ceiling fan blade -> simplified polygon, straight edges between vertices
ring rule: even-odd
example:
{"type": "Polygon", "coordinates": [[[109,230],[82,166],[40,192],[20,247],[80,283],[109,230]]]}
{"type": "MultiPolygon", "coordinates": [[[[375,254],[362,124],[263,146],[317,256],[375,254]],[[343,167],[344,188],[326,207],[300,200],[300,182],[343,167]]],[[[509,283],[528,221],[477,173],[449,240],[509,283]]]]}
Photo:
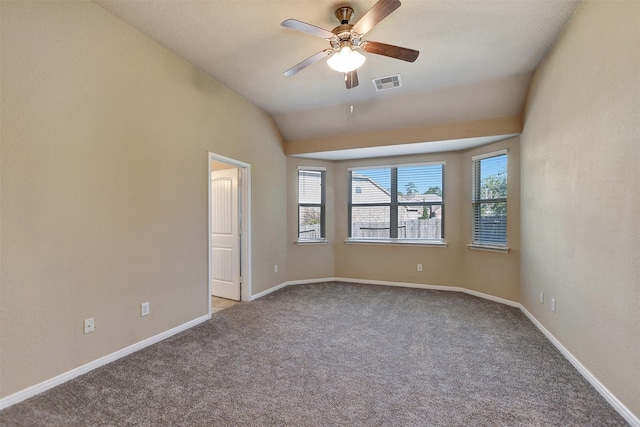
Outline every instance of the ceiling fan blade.
{"type": "Polygon", "coordinates": [[[419,51],[415,50],[373,41],[366,41],[361,44],[362,49],[366,52],[385,56],[409,62],[414,62],[417,58],[419,54],[419,51]]]}
{"type": "Polygon", "coordinates": [[[379,0],[354,26],[352,30],[357,33],[362,34],[368,33],[372,28],[398,8],[400,7],[401,3],[399,0],[379,0]]]}
{"type": "Polygon", "coordinates": [[[346,88],[349,89],[356,87],[359,84],[357,72],[358,71],[354,70],[353,71],[345,73],[344,76],[345,76],[345,80],[346,88]]]}
{"type": "Polygon", "coordinates": [[[287,70],[283,74],[288,77],[293,75],[310,65],[320,60],[325,57],[330,55],[334,51],[331,49],[326,49],[319,52],[306,59],[287,70]]]}
{"type": "Polygon", "coordinates": [[[326,39],[331,39],[336,36],[331,32],[322,28],[313,25],[294,19],[287,19],[281,23],[281,26],[299,31],[308,33],[326,39]]]}

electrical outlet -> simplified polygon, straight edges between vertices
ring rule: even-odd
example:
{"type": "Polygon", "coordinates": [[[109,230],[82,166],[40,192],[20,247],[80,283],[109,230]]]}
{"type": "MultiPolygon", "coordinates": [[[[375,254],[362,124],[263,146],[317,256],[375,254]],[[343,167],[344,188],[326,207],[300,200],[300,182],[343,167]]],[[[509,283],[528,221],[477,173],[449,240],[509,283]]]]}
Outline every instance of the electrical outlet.
{"type": "Polygon", "coordinates": [[[95,328],[95,323],[94,318],[84,319],[84,333],[87,334],[93,332],[95,328]]]}
{"type": "Polygon", "coordinates": [[[141,304],[141,316],[145,316],[149,315],[150,311],[149,301],[141,304]]]}
{"type": "Polygon", "coordinates": [[[553,297],[551,300],[551,310],[554,314],[556,311],[556,301],[553,297]]]}
{"type": "Polygon", "coordinates": [[[277,273],[278,271],[278,265],[274,265],[274,272],[277,273]]]}
{"type": "Polygon", "coordinates": [[[422,272],[423,267],[422,264],[417,264],[417,270],[418,272],[422,272]]]}
{"type": "Polygon", "coordinates": [[[540,303],[544,304],[544,292],[540,292],[540,296],[539,297],[540,303]]]}

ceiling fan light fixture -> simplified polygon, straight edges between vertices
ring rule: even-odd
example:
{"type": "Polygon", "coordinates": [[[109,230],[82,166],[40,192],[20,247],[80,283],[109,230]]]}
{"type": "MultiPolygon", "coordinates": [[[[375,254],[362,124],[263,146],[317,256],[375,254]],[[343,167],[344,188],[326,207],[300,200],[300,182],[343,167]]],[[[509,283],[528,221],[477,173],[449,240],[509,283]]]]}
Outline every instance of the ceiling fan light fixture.
{"type": "Polygon", "coordinates": [[[366,57],[349,46],[343,46],[340,50],[334,53],[327,61],[328,64],[333,70],[346,73],[357,69],[364,64],[366,57]]]}

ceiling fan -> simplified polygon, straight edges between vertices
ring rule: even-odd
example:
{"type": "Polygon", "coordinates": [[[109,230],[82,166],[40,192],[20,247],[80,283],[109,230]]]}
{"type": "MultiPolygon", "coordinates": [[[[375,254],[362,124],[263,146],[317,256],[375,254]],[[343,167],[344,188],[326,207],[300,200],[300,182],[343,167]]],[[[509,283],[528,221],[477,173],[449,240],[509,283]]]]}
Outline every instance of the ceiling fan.
{"type": "Polygon", "coordinates": [[[364,35],[369,32],[372,28],[402,5],[399,0],[380,0],[355,24],[349,24],[349,21],[354,14],[354,10],[350,7],[340,7],[334,14],[341,24],[330,31],[295,19],[287,19],[280,24],[284,27],[304,32],[321,37],[329,41],[331,47],[323,50],[313,55],[284,72],[284,76],[292,76],[303,69],[327,56],[331,56],[327,62],[331,68],[344,73],[346,88],[350,89],[358,85],[357,69],[363,64],[366,58],[359,51],[381,55],[414,63],[420,51],[373,41],[363,40],[364,35]]]}

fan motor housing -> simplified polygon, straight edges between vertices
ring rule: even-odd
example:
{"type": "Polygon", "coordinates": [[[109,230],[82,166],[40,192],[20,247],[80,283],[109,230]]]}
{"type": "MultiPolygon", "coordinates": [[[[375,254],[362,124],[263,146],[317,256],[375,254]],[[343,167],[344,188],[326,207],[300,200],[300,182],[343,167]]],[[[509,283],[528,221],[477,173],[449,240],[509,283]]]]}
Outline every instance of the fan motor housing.
{"type": "Polygon", "coordinates": [[[342,25],[335,27],[331,32],[337,36],[340,40],[349,40],[351,37],[351,29],[352,29],[354,25],[350,24],[342,24],[342,25]]]}

